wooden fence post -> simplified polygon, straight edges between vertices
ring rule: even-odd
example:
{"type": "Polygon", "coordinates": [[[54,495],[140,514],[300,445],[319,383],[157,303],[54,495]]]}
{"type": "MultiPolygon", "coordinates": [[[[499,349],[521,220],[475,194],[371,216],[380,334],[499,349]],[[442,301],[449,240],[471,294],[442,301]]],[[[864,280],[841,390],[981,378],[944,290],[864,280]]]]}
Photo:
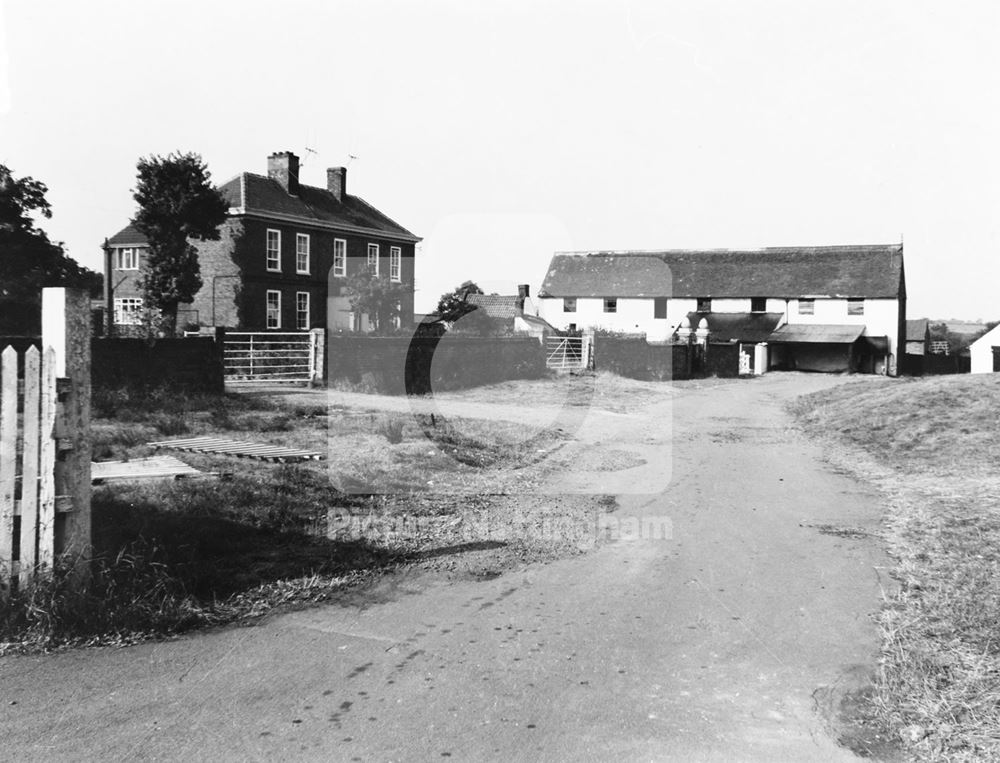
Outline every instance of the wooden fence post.
{"type": "Polygon", "coordinates": [[[52,436],[56,438],[55,496],[56,519],[54,549],[57,555],[65,553],[75,568],[77,581],[82,581],[89,575],[91,552],[91,446],[89,433],[91,385],[91,328],[89,295],[83,289],[43,288],[42,313],[42,346],[55,349],[55,372],[58,382],[58,411],[54,432],[42,432],[43,437],[52,436]]]}
{"type": "Polygon", "coordinates": [[[321,328],[315,328],[311,330],[310,359],[310,381],[314,383],[321,381],[325,379],[325,371],[326,349],[325,344],[326,334],[326,330],[321,328]]]}

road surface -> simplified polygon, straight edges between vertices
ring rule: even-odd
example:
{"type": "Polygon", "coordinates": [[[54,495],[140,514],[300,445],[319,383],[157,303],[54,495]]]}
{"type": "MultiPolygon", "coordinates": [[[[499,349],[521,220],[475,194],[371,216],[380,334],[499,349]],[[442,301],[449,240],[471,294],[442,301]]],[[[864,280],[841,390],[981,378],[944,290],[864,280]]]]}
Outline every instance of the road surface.
{"type": "Polygon", "coordinates": [[[835,377],[773,374],[759,379],[663,391],[629,416],[598,416],[578,432],[581,457],[595,448],[634,455],[632,468],[593,474],[594,485],[620,495],[616,519],[668,518],[671,537],[623,538],[582,556],[524,568],[487,581],[452,581],[421,573],[390,577],[331,605],[274,616],[253,627],[235,627],[122,649],[83,649],[56,655],[0,658],[0,734],[6,759],[461,760],[852,760],[854,755],[837,744],[820,707],[871,670],[878,650],[871,614],[878,609],[885,562],[875,538],[882,512],[878,495],[824,464],[819,449],[794,430],[783,407],[788,398],[840,382],[835,377]]]}

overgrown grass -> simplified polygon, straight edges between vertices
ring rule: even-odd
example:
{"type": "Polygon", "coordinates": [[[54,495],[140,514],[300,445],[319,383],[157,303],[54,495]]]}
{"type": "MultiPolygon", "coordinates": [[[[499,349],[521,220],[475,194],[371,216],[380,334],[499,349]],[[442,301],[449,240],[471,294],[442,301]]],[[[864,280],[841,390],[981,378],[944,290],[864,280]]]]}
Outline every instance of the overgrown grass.
{"type": "Polygon", "coordinates": [[[795,409],[812,432],[861,449],[862,454],[842,454],[838,460],[882,485],[890,499],[887,536],[900,591],[889,598],[880,618],[883,652],[872,709],[887,730],[899,734],[915,757],[931,760],[1000,760],[1000,480],[995,469],[1000,438],[1000,375],[978,375],[883,383],[854,383],[800,399],[795,409]]]}
{"type": "Polygon", "coordinates": [[[399,563],[500,546],[461,535],[452,517],[487,513],[510,514],[496,488],[507,470],[531,464],[555,435],[525,439],[522,428],[499,422],[455,420],[448,425],[402,415],[389,415],[315,405],[291,406],[256,396],[185,397],[165,390],[115,390],[95,394],[92,445],[96,460],[140,458],[154,452],[146,443],[174,435],[210,434],[318,450],[329,455],[329,461],[294,464],[271,464],[219,455],[181,454],[188,463],[222,478],[116,484],[96,489],[92,501],[94,557],[92,581],[85,591],[71,590],[64,571],[0,609],[0,650],[49,648],[76,643],[125,643],[152,636],[164,636],[257,614],[287,601],[313,601],[329,596],[346,582],[399,563]],[[386,537],[375,533],[330,533],[329,517],[442,518],[441,531],[429,524],[419,536],[386,537]],[[485,484],[484,495],[413,491],[440,480],[461,481],[463,488],[485,484]],[[360,474],[362,490],[350,495],[330,472],[334,469],[360,474]]]}

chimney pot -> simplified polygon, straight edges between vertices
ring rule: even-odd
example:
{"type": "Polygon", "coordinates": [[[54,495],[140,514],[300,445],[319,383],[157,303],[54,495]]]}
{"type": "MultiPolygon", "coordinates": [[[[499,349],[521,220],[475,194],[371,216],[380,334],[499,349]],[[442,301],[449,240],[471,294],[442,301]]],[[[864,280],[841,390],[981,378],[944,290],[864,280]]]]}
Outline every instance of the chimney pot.
{"type": "Polygon", "coordinates": [[[346,185],[347,181],[346,176],[347,171],[346,167],[335,167],[327,169],[328,190],[338,201],[342,201],[347,192],[346,185]]]}
{"type": "Polygon", "coordinates": [[[268,177],[277,180],[290,195],[298,195],[299,187],[299,159],[294,153],[287,151],[283,152],[277,152],[268,157],[268,177]]]}

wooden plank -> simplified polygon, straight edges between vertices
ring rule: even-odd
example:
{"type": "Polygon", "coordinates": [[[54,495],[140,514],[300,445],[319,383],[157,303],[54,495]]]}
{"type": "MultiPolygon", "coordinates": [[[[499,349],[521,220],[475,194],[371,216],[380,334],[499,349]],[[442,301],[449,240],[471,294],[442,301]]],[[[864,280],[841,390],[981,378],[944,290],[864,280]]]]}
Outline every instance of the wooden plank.
{"type": "Polygon", "coordinates": [[[265,460],[320,460],[324,456],[321,452],[290,448],[275,445],[206,437],[199,437],[174,440],[149,442],[150,447],[172,449],[193,452],[226,455],[233,455],[239,457],[259,458],[265,460]]]}
{"type": "Polygon", "coordinates": [[[54,432],[57,401],[56,390],[56,352],[51,346],[44,350],[42,358],[41,387],[41,399],[39,482],[38,545],[37,565],[40,572],[47,572],[53,567],[55,555],[55,476],[56,444],[54,432]]]}
{"type": "Polygon", "coordinates": [[[92,483],[99,484],[109,482],[139,480],[159,478],[197,477],[209,476],[208,474],[197,469],[172,456],[158,456],[128,461],[98,462],[91,464],[92,483]]]}
{"type": "Polygon", "coordinates": [[[20,562],[19,585],[22,589],[32,581],[37,560],[38,502],[40,445],[39,441],[40,421],[40,392],[41,374],[39,353],[36,347],[32,347],[25,353],[23,425],[23,452],[20,539],[20,562]]]}
{"type": "Polygon", "coordinates": [[[13,560],[13,543],[14,505],[16,466],[17,414],[18,385],[17,374],[17,355],[13,346],[7,346],[0,355],[0,602],[8,598],[10,590],[13,560]]]}
{"type": "Polygon", "coordinates": [[[48,446],[53,445],[51,466],[53,475],[48,486],[48,462],[43,458],[41,475],[43,488],[48,487],[40,524],[39,564],[51,564],[57,555],[66,558],[73,567],[73,585],[80,585],[89,576],[91,551],[90,472],[90,443],[89,430],[91,375],[91,316],[89,295],[83,289],[45,288],[42,294],[42,347],[55,349],[53,386],[60,384],[59,394],[50,406],[43,402],[43,410],[53,418],[43,422],[42,437],[43,456],[47,455],[48,446]],[[71,496],[73,511],[62,513],[55,512],[56,494],[71,496]],[[56,420],[59,416],[60,441],[55,444],[48,435],[56,420]]]}

